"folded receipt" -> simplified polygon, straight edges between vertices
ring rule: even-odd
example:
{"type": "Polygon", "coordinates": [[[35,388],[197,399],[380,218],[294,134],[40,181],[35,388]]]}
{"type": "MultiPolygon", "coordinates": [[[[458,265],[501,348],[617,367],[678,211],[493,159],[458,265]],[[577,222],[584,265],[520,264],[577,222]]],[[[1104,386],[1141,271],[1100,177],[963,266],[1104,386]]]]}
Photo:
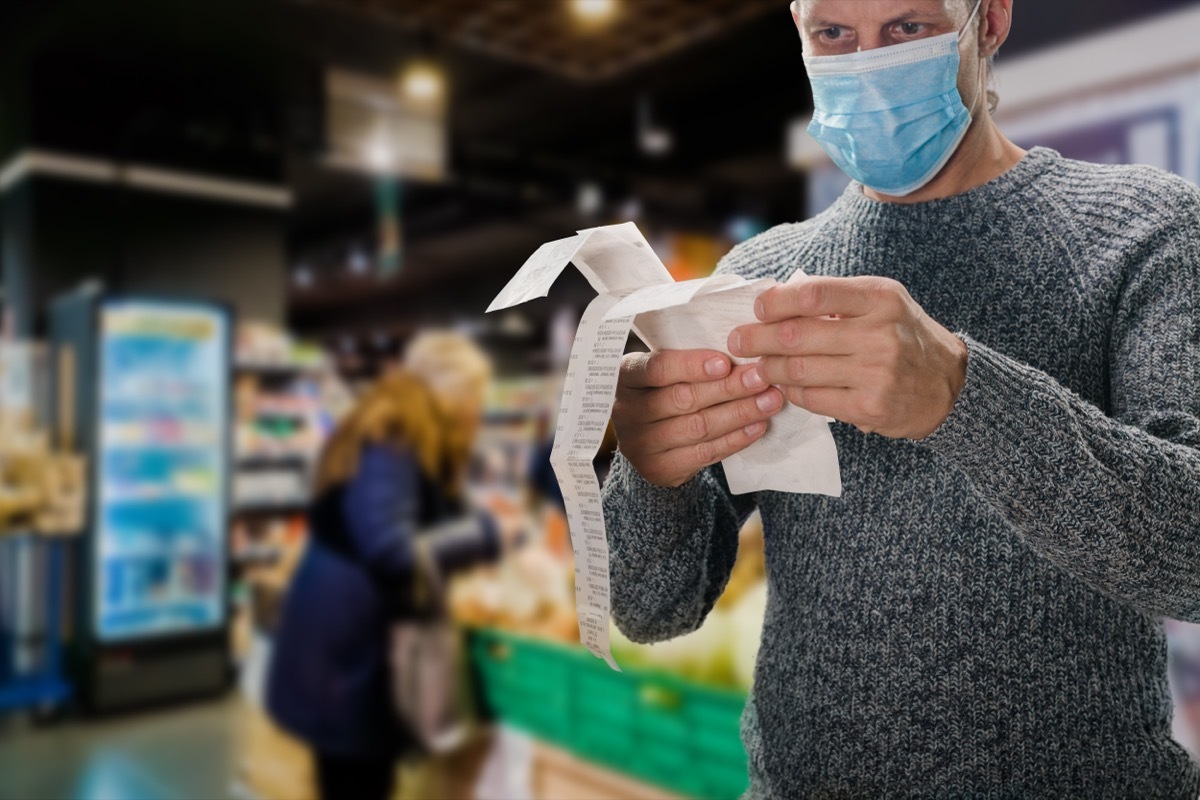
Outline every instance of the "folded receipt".
{"type": "MultiPolygon", "coordinates": [[[[755,322],[754,303],[759,294],[776,283],[772,278],[752,281],[731,274],[676,283],[633,222],[584,230],[573,237],[546,243],[531,256],[490,305],[487,312],[505,309],[545,295],[568,264],[573,263],[598,293],[581,318],[570,357],[551,460],[563,494],[575,558],[576,600],[582,644],[617,670],[609,644],[610,595],[608,549],[599,484],[592,465],[611,415],[622,356],[631,329],[653,350],[709,349],[725,352],[729,335],[735,327],[755,322]]],[[[767,433],[760,440],[722,462],[731,492],[773,491],[841,496],[839,457],[827,419],[790,404],[769,421],[767,433]]]]}

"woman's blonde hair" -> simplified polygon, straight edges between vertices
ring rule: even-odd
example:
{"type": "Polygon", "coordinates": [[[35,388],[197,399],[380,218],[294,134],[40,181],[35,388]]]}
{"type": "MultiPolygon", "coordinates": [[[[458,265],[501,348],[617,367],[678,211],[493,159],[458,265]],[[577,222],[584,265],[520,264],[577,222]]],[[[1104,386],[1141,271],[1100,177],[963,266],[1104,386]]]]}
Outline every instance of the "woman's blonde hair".
{"type": "Polygon", "coordinates": [[[420,334],[410,347],[403,367],[384,375],[361,398],[337,427],[326,446],[317,469],[316,486],[318,492],[348,481],[357,473],[361,452],[367,445],[376,444],[407,450],[415,457],[422,472],[449,494],[458,496],[471,452],[471,434],[453,414],[456,401],[461,401],[463,392],[477,392],[480,400],[491,373],[490,363],[474,343],[461,335],[449,333],[420,334]]]}
{"type": "Polygon", "coordinates": [[[415,337],[405,351],[404,367],[425,380],[442,407],[449,411],[465,400],[479,403],[493,372],[489,359],[470,338],[456,332],[435,330],[422,333],[415,337]]]}

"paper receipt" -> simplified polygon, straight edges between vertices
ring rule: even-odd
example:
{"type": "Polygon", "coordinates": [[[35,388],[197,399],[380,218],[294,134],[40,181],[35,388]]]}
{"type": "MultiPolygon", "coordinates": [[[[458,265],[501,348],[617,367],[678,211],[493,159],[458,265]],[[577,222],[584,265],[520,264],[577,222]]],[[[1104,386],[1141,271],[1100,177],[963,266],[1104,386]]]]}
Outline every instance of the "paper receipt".
{"type": "MultiPolygon", "coordinates": [[[[753,311],[754,299],[776,281],[767,279],[750,282],[734,274],[676,283],[633,222],[582,231],[572,237],[544,244],[533,254],[488,307],[489,313],[545,296],[568,263],[574,263],[598,293],[580,321],[570,358],[551,459],[564,499],[575,560],[577,606],[582,644],[617,670],[608,641],[610,608],[608,548],[598,481],[592,465],[610,418],[622,356],[631,329],[653,350],[710,349],[726,352],[726,340],[734,327],[756,321],[753,311]]],[[[841,483],[837,452],[828,421],[790,404],[770,421],[768,431],[760,440],[722,463],[731,491],[737,494],[768,490],[841,496],[841,483]]]]}

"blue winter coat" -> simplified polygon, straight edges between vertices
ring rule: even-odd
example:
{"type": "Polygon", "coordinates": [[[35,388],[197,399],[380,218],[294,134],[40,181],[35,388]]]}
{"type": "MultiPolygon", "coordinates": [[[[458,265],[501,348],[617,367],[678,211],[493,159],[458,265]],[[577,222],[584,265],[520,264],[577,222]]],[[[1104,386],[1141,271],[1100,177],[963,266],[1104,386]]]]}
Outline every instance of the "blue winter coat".
{"type": "Polygon", "coordinates": [[[499,554],[496,526],[487,515],[449,517],[447,505],[424,476],[412,454],[381,446],[365,448],[356,477],[319,499],[310,513],[310,542],[288,592],[274,643],[267,690],[267,709],[279,724],[320,752],[354,758],[394,757],[407,747],[407,740],[396,721],[391,702],[387,650],[390,623],[404,614],[404,600],[412,596],[415,536],[429,537],[433,553],[444,574],[499,554]]]}

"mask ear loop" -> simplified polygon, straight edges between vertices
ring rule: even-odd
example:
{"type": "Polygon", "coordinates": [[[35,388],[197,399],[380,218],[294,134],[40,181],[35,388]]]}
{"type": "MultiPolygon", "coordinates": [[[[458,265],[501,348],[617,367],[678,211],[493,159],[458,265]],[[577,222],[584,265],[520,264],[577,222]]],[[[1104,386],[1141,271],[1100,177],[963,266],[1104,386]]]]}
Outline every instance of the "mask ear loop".
{"type": "MultiPolygon", "coordinates": [[[[964,27],[959,31],[958,38],[958,42],[960,46],[964,34],[971,26],[982,5],[982,0],[978,0],[964,27]]],[[[972,106],[969,110],[969,116],[974,120],[974,114],[980,95],[987,96],[986,75],[986,70],[984,73],[984,85],[981,92],[977,91],[976,96],[973,101],[972,106]]]]}
{"type": "Polygon", "coordinates": [[[958,36],[960,43],[963,35],[973,22],[982,5],[982,0],[977,0],[976,6],[974,7],[972,12],[962,29],[960,29],[958,36]]]}

